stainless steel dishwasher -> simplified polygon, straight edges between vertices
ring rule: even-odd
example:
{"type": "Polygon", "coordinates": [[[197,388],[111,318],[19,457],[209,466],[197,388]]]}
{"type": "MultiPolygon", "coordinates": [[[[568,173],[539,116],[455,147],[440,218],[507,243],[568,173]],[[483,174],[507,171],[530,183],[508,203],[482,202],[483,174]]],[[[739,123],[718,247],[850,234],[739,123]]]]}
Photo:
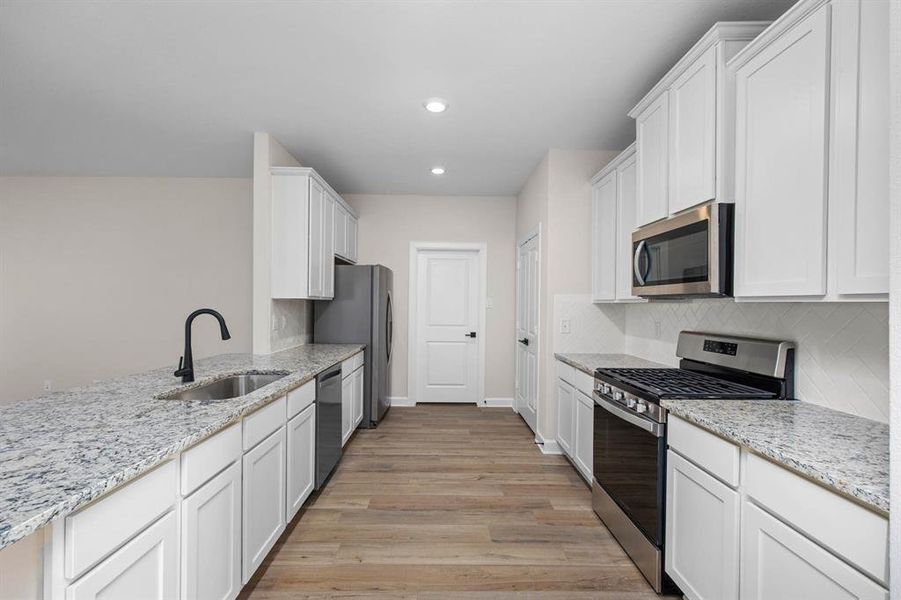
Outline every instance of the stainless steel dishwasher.
{"type": "Polygon", "coordinates": [[[316,470],[315,489],[319,490],[328,478],[342,456],[342,440],[341,363],[317,375],[316,415],[316,470]]]}

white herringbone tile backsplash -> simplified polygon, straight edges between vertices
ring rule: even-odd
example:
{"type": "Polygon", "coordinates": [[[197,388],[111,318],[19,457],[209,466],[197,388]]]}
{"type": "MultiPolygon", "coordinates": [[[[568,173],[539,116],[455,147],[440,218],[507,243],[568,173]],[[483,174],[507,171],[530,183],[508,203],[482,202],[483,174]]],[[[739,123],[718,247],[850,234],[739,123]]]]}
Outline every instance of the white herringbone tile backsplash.
{"type": "Polygon", "coordinates": [[[676,364],[675,350],[678,333],[682,330],[698,330],[783,339],[796,342],[796,395],[802,400],[885,422],[889,420],[888,308],[886,303],[737,303],[729,299],[706,299],[687,301],[656,302],[625,306],[625,352],[668,364],[676,364]]]}
{"type": "Polygon", "coordinates": [[[655,302],[625,305],[593,305],[587,295],[556,295],[554,299],[554,352],[623,352],[674,366],[679,364],[675,354],[678,333],[683,330],[698,330],[783,339],[795,342],[798,348],[796,358],[796,396],[803,400],[887,423],[889,416],[888,308],[886,303],[737,303],[730,299],[713,299],[655,302]],[[570,319],[571,334],[560,334],[561,319],[570,319]]]}

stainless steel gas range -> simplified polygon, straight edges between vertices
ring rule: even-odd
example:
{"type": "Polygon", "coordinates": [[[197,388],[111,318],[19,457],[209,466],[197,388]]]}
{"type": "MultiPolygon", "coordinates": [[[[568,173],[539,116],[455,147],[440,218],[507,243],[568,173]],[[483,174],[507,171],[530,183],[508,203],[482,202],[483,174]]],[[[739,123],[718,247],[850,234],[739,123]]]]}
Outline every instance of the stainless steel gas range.
{"type": "Polygon", "coordinates": [[[666,409],[659,404],[663,399],[786,399],[793,398],[794,345],[788,342],[685,331],[680,333],[676,354],[681,359],[679,368],[653,368],[599,369],[595,371],[594,396],[593,508],[658,593],[676,589],[664,570],[666,463],[666,409]]]}

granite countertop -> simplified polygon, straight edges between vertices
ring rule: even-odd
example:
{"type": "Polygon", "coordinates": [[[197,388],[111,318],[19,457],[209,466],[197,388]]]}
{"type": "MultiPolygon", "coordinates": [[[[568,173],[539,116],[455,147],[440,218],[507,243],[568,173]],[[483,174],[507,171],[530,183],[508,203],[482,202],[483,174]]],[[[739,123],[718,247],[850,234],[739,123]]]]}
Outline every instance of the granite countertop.
{"type": "Polygon", "coordinates": [[[196,382],[184,386],[172,374],[173,368],[163,368],[38,397],[0,407],[0,549],[7,546],[145,472],[184,449],[239,420],[244,415],[280,397],[289,390],[314,378],[318,373],[360,351],[363,344],[310,344],[270,355],[228,354],[195,361],[196,382]],[[174,389],[200,386],[214,378],[243,373],[285,371],[289,375],[246,396],[227,400],[162,400],[154,397],[174,389]]]}
{"type": "Polygon", "coordinates": [[[886,424],[801,401],[767,400],[665,400],[661,403],[668,411],[792,470],[839,492],[884,515],[888,514],[890,505],[889,484],[889,428],[886,424]]]}
{"type": "Polygon", "coordinates": [[[669,366],[626,354],[576,353],[555,353],[555,358],[588,374],[593,376],[596,368],[673,368],[669,366]]]}

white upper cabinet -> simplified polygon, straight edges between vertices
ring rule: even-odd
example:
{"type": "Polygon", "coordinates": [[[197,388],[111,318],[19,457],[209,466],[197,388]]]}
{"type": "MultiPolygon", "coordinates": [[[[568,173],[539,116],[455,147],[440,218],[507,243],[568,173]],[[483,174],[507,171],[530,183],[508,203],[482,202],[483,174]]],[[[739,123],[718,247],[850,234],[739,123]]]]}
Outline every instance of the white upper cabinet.
{"type": "Polygon", "coordinates": [[[736,81],[735,244],[735,297],[752,300],[858,300],[885,299],[887,292],[888,250],[887,108],[888,90],[888,2],[884,0],[828,2],[824,0],[809,0],[798,3],[728,63],[736,81]]]}
{"type": "Polygon", "coordinates": [[[612,171],[595,184],[592,189],[592,302],[599,302],[615,300],[616,290],[616,215],[617,185],[616,172],[612,171]]]}
{"type": "Polygon", "coordinates": [[[637,171],[637,204],[638,224],[642,225],[665,218],[668,214],[668,110],[668,94],[666,90],[636,117],[637,171]]]}
{"type": "Polygon", "coordinates": [[[637,216],[636,195],[636,168],[635,145],[633,144],[604,167],[592,180],[592,302],[628,302],[642,300],[632,295],[632,248],[631,235],[636,226],[637,216]]]}
{"type": "Polygon", "coordinates": [[[836,279],[835,292],[840,295],[855,294],[884,294],[888,293],[889,215],[888,173],[889,71],[889,2],[884,0],[850,0],[833,3],[832,37],[833,51],[833,127],[831,131],[830,194],[830,225],[835,234],[836,279]]]}
{"type": "Polygon", "coordinates": [[[352,209],[341,198],[336,196],[335,201],[334,244],[334,255],[348,262],[355,263],[357,259],[357,218],[352,209]]]}
{"type": "Polygon", "coordinates": [[[617,185],[617,221],[616,244],[616,301],[627,301],[631,302],[644,300],[632,294],[632,279],[633,275],[632,260],[632,233],[637,225],[637,207],[636,203],[637,183],[636,177],[637,163],[633,145],[622,153],[623,161],[616,167],[617,185]]]}
{"type": "Polygon", "coordinates": [[[356,262],[357,246],[356,234],[357,230],[356,217],[352,210],[328,185],[316,172],[309,168],[293,167],[272,168],[272,236],[271,285],[273,298],[318,299],[331,299],[334,295],[334,267],[336,254],[350,262],[356,262]]]}
{"type": "Polygon", "coordinates": [[[711,46],[687,69],[673,83],[669,93],[670,125],[669,148],[670,165],[669,176],[670,181],[669,212],[674,213],[715,198],[716,97],[716,87],[717,75],[716,62],[717,46],[711,46]]]}
{"type": "Polygon", "coordinates": [[[628,114],[636,120],[637,225],[645,225],[711,200],[731,203],[734,87],[724,64],[769,24],[761,22],[722,22],[714,25],[628,114]]]}

